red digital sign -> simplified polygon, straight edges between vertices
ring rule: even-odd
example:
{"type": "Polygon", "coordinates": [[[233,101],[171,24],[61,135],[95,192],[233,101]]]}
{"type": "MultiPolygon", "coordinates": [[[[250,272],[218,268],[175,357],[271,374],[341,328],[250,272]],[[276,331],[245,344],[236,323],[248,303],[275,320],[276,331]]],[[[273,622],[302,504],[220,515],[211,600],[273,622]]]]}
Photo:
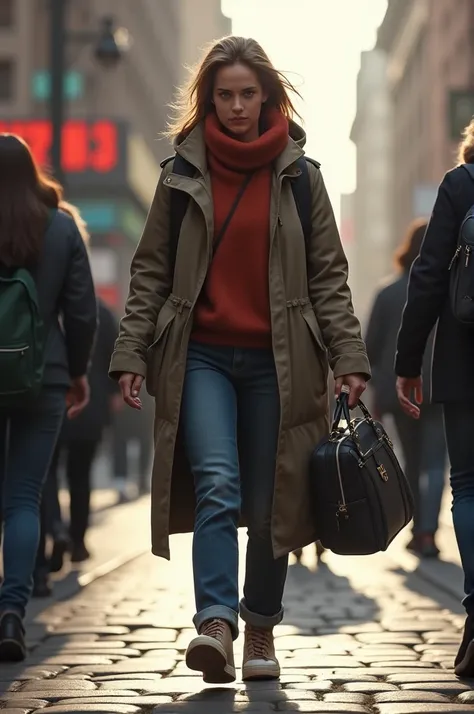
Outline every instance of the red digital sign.
{"type": "MultiPolygon", "coordinates": [[[[115,123],[109,120],[102,120],[91,122],[83,120],[70,120],[64,123],[62,138],[62,162],[63,170],[67,173],[83,173],[87,171],[103,174],[109,173],[117,167],[119,160],[119,144],[118,129],[115,123]]],[[[50,162],[50,153],[52,138],[52,132],[51,123],[47,120],[23,120],[19,121],[0,121],[0,133],[4,132],[16,134],[23,138],[29,145],[36,159],[41,166],[48,166],[50,162]]]]}
{"type": "Polygon", "coordinates": [[[96,285],[96,293],[111,309],[115,309],[119,308],[119,290],[117,285],[96,285]]]}

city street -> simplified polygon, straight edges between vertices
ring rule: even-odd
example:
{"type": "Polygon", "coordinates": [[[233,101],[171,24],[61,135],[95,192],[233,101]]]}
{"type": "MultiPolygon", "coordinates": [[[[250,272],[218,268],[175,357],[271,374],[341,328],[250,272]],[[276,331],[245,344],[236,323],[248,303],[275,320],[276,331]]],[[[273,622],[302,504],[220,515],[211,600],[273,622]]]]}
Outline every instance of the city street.
{"type": "MultiPolygon", "coordinates": [[[[159,560],[148,553],[148,499],[96,512],[90,538],[91,549],[101,547],[101,560],[93,559],[71,583],[74,570],[55,586],[56,596],[67,600],[32,601],[27,631],[32,651],[23,665],[2,665],[0,669],[2,711],[17,714],[44,710],[54,714],[73,712],[107,712],[114,714],[141,712],[223,714],[234,711],[283,711],[398,714],[474,712],[474,682],[459,681],[452,673],[452,663],[463,622],[462,608],[454,597],[433,584],[402,550],[405,533],[387,554],[361,559],[324,555],[325,562],[317,567],[312,548],[306,549],[301,566],[292,561],[285,598],[286,619],[277,630],[277,648],[284,669],[281,683],[255,683],[249,686],[239,683],[221,688],[203,685],[200,677],[186,669],[183,661],[185,648],[192,636],[193,595],[190,562],[190,536],[177,536],[172,541],[172,563],[159,560]]],[[[236,644],[236,660],[241,660],[242,637],[236,644]]],[[[108,501],[106,490],[96,502],[108,501]]]]}
{"type": "MultiPolygon", "coordinates": [[[[301,712],[325,714],[474,714],[472,559],[474,512],[471,369],[474,349],[474,0],[434,0],[0,0],[0,714],[230,714],[234,712],[301,712]],[[233,608],[237,606],[235,524],[242,515],[252,535],[245,595],[248,642],[242,624],[231,658],[230,641],[237,631],[233,608]],[[269,563],[270,540],[277,554],[317,536],[342,552],[369,552],[390,542],[398,525],[413,520],[382,554],[345,558],[311,545],[286,560],[269,563]],[[192,534],[172,535],[170,563],[151,554],[167,552],[167,532],[191,530],[194,516],[199,537],[195,549],[199,633],[212,639],[195,641],[187,660],[213,681],[238,680],[214,686],[186,666],[186,650],[196,634],[192,534]],[[284,582],[284,619],[271,636],[266,627],[280,618],[284,582]],[[279,681],[241,681],[277,671],[279,681]],[[407,478],[401,480],[392,446],[407,478]]],[[[247,534],[239,531],[241,588],[245,577],[247,534]]]]}

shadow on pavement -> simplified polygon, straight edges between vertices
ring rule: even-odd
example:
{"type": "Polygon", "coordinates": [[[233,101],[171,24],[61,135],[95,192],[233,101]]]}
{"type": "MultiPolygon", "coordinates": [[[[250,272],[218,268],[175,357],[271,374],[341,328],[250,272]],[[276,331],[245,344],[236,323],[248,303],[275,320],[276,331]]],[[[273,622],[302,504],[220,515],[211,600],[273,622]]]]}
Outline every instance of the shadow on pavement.
{"type": "Polygon", "coordinates": [[[290,564],[284,600],[285,608],[284,625],[300,628],[304,633],[327,635],[346,631],[361,626],[361,630],[378,620],[379,609],[376,602],[353,588],[348,578],[334,573],[325,561],[327,555],[323,554],[322,559],[318,561],[311,555],[311,548],[307,548],[305,553],[303,562],[290,564]]]}
{"type": "Polygon", "coordinates": [[[424,596],[428,596],[443,608],[448,608],[457,614],[466,614],[461,603],[463,595],[463,571],[456,563],[435,560],[429,562],[420,560],[417,566],[411,572],[401,567],[392,571],[404,577],[404,585],[412,591],[424,596]]]}

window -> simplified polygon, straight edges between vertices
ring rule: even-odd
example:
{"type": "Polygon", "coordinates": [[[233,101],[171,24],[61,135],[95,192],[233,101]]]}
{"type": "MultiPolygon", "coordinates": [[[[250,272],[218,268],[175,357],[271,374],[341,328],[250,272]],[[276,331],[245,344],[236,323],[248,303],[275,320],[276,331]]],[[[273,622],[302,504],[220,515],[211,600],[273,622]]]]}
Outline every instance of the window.
{"type": "Polygon", "coordinates": [[[0,0],[0,28],[8,28],[12,26],[14,22],[14,0],[0,0]]]}
{"type": "Polygon", "coordinates": [[[0,101],[6,101],[13,98],[14,90],[14,63],[10,60],[0,60],[0,101]]]}

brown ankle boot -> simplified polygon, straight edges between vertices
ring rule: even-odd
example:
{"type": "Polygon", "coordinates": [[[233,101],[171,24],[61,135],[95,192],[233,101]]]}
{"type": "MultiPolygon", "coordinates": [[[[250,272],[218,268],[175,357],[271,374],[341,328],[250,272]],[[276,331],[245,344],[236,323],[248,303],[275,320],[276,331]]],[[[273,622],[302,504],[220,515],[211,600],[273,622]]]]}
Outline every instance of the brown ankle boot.
{"type": "Polygon", "coordinates": [[[273,628],[269,629],[257,628],[247,624],[245,631],[245,639],[242,672],[242,679],[246,681],[260,679],[278,679],[280,675],[280,666],[275,654],[274,640],[273,635],[273,628]]]}
{"type": "Polygon", "coordinates": [[[223,619],[212,619],[206,621],[200,629],[198,636],[191,641],[186,652],[186,664],[190,669],[202,672],[204,683],[229,683],[234,681],[236,677],[234,662],[232,633],[229,624],[223,619]]]}

